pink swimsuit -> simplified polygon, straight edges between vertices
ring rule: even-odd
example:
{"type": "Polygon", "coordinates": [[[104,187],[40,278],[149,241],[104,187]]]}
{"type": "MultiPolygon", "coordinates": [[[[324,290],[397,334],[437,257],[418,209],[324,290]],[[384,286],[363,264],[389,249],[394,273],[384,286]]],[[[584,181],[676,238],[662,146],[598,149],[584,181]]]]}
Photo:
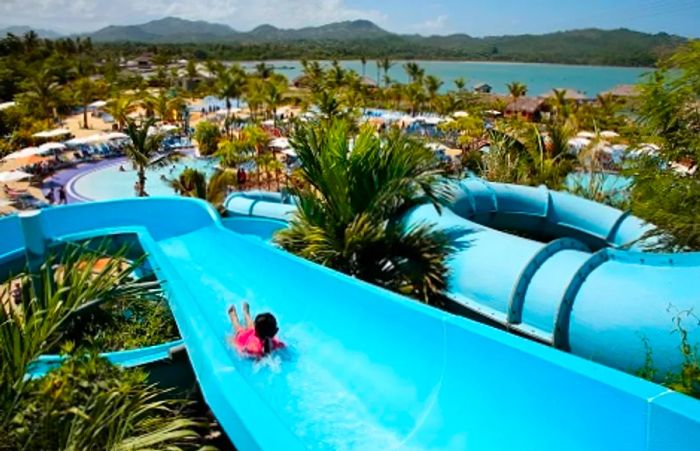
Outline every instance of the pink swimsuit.
{"type": "MultiPolygon", "coordinates": [[[[234,340],[236,348],[241,352],[251,356],[259,358],[264,356],[264,348],[263,341],[256,336],[254,328],[247,328],[236,333],[234,340]]],[[[272,350],[276,350],[284,347],[286,345],[275,338],[271,339],[272,350]]]]}

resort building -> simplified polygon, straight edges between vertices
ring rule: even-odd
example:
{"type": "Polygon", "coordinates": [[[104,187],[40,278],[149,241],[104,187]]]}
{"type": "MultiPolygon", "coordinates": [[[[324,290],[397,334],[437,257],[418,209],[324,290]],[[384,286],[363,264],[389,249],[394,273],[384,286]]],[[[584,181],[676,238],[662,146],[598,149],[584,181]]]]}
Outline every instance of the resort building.
{"type": "Polygon", "coordinates": [[[540,119],[541,115],[547,108],[545,100],[541,98],[533,97],[519,97],[507,105],[504,112],[506,117],[518,117],[530,121],[536,121],[540,119]]]}
{"type": "Polygon", "coordinates": [[[488,94],[491,93],[492,89],[493,89],[492,86],[486,83],[479,83],[474,86],[474,91],[480,93],[488,94]]]}

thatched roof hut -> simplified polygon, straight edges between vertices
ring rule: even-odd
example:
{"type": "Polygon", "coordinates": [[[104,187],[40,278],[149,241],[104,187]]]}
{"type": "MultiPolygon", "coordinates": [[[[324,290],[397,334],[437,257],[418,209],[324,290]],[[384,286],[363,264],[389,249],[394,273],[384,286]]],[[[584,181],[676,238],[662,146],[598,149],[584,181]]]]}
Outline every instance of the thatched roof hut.
{"type": "Polygon", "coordinates": [[[530,120],[536,119],[546,108],[545,100],[541,98],[531,97],[519,97],[507,105],[505,109],[505,116],[520,116],[530,120]]]}
{"type": "Polygon", "coordinates": [[[377,82],[373,79],[369,77],[365,76],[364,75],[361,79],[361,84],[367,87],[372,88],[377,88],[378,86],[377,82]]]}
{"type": "Polygon", "coordinates": [[[586,95],[576,90],[567,88],[557,88],[543,94],[541,97],[551,99],[556,97],[555,91],[564,91],[564,98],[567,100],[579,102],[584,101],[590,99],[586,95]]]}
{"type": "Polygon", "coordinates": [[[510,103],[506,106],[505,111],[508,114],[533,114],[539,111],[541,111],[545,103],[544,99],[533,97],[519,97],[514,101],[510,103]]]}
{"type": "Polygon", "coordinates": [[[640,95],[639,88],[637,85],[629,84],[625,84],[616,86],[610,90],[601,92],[600,95],[603,96],[609,95],[613,97],[621,97],[623,98],[636,97],[640,95]]]}

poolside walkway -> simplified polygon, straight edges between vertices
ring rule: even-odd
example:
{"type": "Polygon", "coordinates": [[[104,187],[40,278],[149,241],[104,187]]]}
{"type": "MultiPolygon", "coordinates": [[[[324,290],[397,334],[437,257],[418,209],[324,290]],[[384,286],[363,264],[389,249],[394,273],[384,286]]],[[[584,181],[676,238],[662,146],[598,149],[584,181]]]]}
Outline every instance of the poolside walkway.
{"type": "Polygon", "coordinates": [[[43,180],[41,187],[42,192],[46,193],[51,187],[66,186],[67,200],[68,204],[86,202],[86,199],[75,196],[73,190],[67,188],[68,183],[80,174],[100,169],[127,161],[125,157],[120,157],[118,158],[107,159],[96,162],[81,163],[74,167],[62,170],[43,180]]]}

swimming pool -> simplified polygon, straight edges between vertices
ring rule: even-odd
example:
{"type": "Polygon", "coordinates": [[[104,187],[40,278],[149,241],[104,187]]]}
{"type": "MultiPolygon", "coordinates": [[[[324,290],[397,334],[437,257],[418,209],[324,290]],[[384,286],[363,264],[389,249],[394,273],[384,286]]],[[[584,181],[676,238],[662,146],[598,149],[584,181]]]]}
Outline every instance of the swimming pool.
{"type": "MultiPolygon", "coordinates": [[[[86,201],[134,197],[134,184],[137,179],[137,174],[130,163],[123,159],[119,159],[112,165],[81,174],[70,181],[68,185],[68,190],[73,197],[86,201]],[[124,167],[124,171],[119,170],[120,166],[124,167]]],[[[162,177],[169,179],[175,179],[186,168],[191,168],[199,170],[210,176],[214,173],[218,164],[218,160],[205,158],[191,158],[187,157],[173,164],[161,167],[146,170],[146,191],[151,196],[166,196],[175,195],[174,191],[162,177]]]]}

